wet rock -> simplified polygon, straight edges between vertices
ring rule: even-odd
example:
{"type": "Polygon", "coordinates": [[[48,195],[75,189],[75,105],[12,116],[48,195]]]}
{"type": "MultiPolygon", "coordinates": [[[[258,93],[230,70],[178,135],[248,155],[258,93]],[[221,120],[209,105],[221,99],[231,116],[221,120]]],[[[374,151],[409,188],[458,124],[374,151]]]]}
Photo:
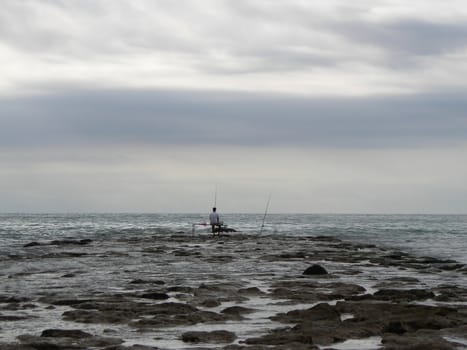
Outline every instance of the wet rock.
{"type": "Polygon", "coordinates": [[[41,243],[37,242],[32,242],[28,243],[22,246],[25,248],[33,247],[42,245],[41,243]]]}
{"type": "Polygon", "coordinates": [[[141,298],[157,300],[165,300],[170,298],[168,294],[159,292],[148,292],[150,293],[145,293],[140,295],[141,298]]]}
{"type": "Polygon", "coordinates": [[[458,286],[448,285],[441,285],[434,289],[437,294],[434,299],[438,301],[449,302],[462,302],[467,300],[467,288],[463,288],[458,286]]]}
{"type": "Polygon", "coordinates": [[[387,324],[387,325],[383,327],[382,332],[385,333],[395,333],[393,334],[401,335],[407,332],[407,330],[404,326],[401,321],[392,321],[387,324]]]}
{"type": "Polygon", "coordinates": [[[158,347],[154,347],[136,344],[133,345],[128,347],[120,345],[118,346],[114,346],[106,347],[102,350],[159,350],[159,348],[158,347]]]}
{"type": "Polygon", "coordinates": [[[65,239],[61,240],[54,240],[49,243],[51,245],[57,245],[61,246],[66,245],[86,245],[92,243],[92,240],[90,239],[82,239],[78,240],[70,239],[65,239]]]}
{"type": "Polygon", "coordinates": [[[25,345],[16,343],[8,344],[0,343],[0,350],[36,350],[36,349],[30,346],[25,345]]]}
{"type": "Polygon", "coordinates": [[[358,285],[338,282],[332,283],[318,283],[307,279],[302,281],[286,281],[273,284],[274,287],[268,296],[283,299],[288,299],[295,302],[310,303],[314,303],[329,300],[347,299],[352,297],[354,295],[358,295],[365,292],[365,288],[358,285]]]}
{"type": "Polygon", "coordinates": [[[6,295],[0,295],[0,303],[18,303],[30,301],[30,299],[25,297],[21,297],[6,295]]]}
{"type": "Polygon", "coordinates": [[[150,284],[161,285],[165,285],[165,282],[161,280],[147,280],[139,279],[135,279],[128,283],[133,284],[150,284]]]}
{"type": "Polygon", "coordinates": [[[152,308],[151,307],[151,311],[152,313],[163,314],[169,314],[167,315],[176,314],[181,314],[194,313],[199,311],[197,308],[191,305],[182,303],[170,302],[166,302],[168,303],[164,303],[156,305],[152,308]]]}
{"type": "Polygon", "coordinates": [[[32,316],[18,315],[4,315],[0,314],[0,321],[4,322],[9,321],[7,322],[14,321],[19,321],[26,320],[30,318],[34,318],[32,316]]]}
{"type": "Polygon", "coordinates": [[[95,336],[79,338],[71,337],[41,337],[29,335],[19,335],[17,339],[23,344],[31,347],[37,350],[62,350],[77,349],[98,348],[118,345],[123,343],[123,340],[117,338],[99,337],[95,336]]]}
{"type": "Polygon", "coordinates": [[[131,326],[137,327],[141,329],[154,328],[172,327],[184,325],[192,325],[202,323],[225,322],[228,318],[225,316],[214,312],[206,311],[199,311],[189,313],[167,314],[158,314],[150,318],[143,319],[130,323],[131,326]]]}
{"type": "Polygon", "coordinates": [[[229,345],[222,348],[224,350],[317,350],[321,349],[317,346],[309,344],[298,343],[296,342],[292,342],[287,344],[281,345],[270,346],[266,345],[248,345],[248,346],[236,344],[229,345]]]}
{"type": "Polygon", "coordinates": [[[322,284],[321,287],[323,288],[327,288],[331,291],[328,295],[332,295],[334,299],[339,299],[350,296],[354,295],[358,295],[362,293],[366,292],[366,289],[360,285],[337,282],[335,283],[330,283],[322,284]]]}
{"type": "Polygon", "coordinates": [[[221,311],[221,313],[231,315],[239,315],[248,314],[253,312],[256,310],[249,308],[247,308],[239,306],[233,306],[231,307],[225,308],[225,309],[221,311]]]}
{"type": "Polygon", "coordinates": [[[306,269],[303,273],[303,275],[325,275],[329,273],[320,265],[314,264],[306,269]]]}
{"type": "Polygon", "coordinates": [[[81,330],[71,329],[73,330],[55,329],[49,329],[42,331],[41,336],[42,337],[57,337],[78,338],[89,338],[93,336],[89,333],[85,332],[81,330]]]}
{"type": "Polygon", "coordinates": [[[47,298],[42,298],[40,301],[54,305],[59,306],[74,306],[88,302],[92,301],[93,300],[85,299],[66,299],[50,300],[47,298]]]}
{"type": "Polygon", "coordinates": [[[238,293],[243,295],[252,296],[259,296],[264,295],[266,294],[257,287],[251,287],[247,288],[243,288],[238,290],[238,293]]]}
{"type": "Polygon", "coordinates": [[[340,319],[340,313],[336,309],[336,308],[326,303],[321,303],[309,309],[301,310],[295,310],[288,312],[284,314],[279,314],[270,318],[273,320],[278,321],[284,323],[297,323],[301,322],[305,320],[308,322],[310,321],[314,322],[321,321],[326,321],[334,323],[337,325],[341,322],[340,319]]]}
{"type": "Polygon", "coordinates": [[[289,327],[284,328],[276,329],[270,331],[269,333],[261,337],[249,338],[245,340],[245,343],[249,345],[264,345],[271,346],[284,345],[288,346],[293,343],[305,344],[309,345],[313,345],[313,340],[311,335],[296,331],[289,327]]]}
{"type": "Polygon", "coordinates": [[[460,270],[464,268],[466,266],[463,264],[456,263],[452,263],[450,264],[442,265],[438,267],[439,269],[447,271],[460,270]]]}
{"type": "Polygon", "coordinates": [[[431,291],[420,289],[398,290],[400,289],[383,289],[374,293],[373,296],[376,299],[380,300],[403,301],[425,300],[427,299],[434,298],[435,294],[431,291]]]}
{"type": "Polygon", "coordinates": [[[321,303],[309,309],[303,310],[294,310],[284,314],[279,314],[273,317],[273,320],[286,323],[296,323],[296,326],[286,331],[278,331],[283,337],[290,336],[296,342],[306,342],[311,337],[315,343],[323,345],[329,345],[333,343],[347,339],[351,333],[343,325],[341,319],[340,314],[335,307],[325,303],[321,303]]]}
{"type": "Polygon", "coordinates": [[[391,278],[385,279],[384,281],[377,283],[374,287],[374,288],[379,289],[387,289],[405,287],[420,285],[421,283],[419,279],[412,277],[393,277],[391,278]]]}
{"type": "Polygon", "coordinates": [[[193,292],[193,288],[192,287],[182,286],[174,286],[167,288],[167,291],[170,292],[189,293],[191,293],[193,292]]]}
{"type": "Polygon", "coordinates": [[[117,310],[104,312],[89,310],[73,310],[71,311],[64,312],[62,316],[64,320],[85,323],[126,323],[130,320],[137,316],[137,314],[133,312],[129,311],[126,312],[117,310]]]}
{"type": "Polygon", "coordinates": [[[281,254],[278,256],[282,259],[289,260],[302,260],[308,257],[309,255],[309,253],[304,251],[299,251],[297,252],[289,252],[281,254]]]}
{"type": "Polygon", "coordinates": [[[467,324],[467,315],[458,311],[454,308],[444,307],[436,307],[423,305],[383,302],[363,301],[361,302],[337,302],[336,309],[341,313],[349,313],[353,315],[353,318],[342,322],[342,329],[346,329],[348,334],[354,333],[358,330],[366,330],[367,336],[374,335],[380,335],[384,333],[407,334],[424,330],[438,331],[437,330],[459,327],[467,324]]]}
{"type": "Polygon", "coordinates": [[[217,330],[209,332],[195,331],[191,331],[183,333],[181,338],[183,342],[192,343],[231,343],[236,339],[236,335],[234,333],[224,330],[217,330]]]}
{"type": "Polygon", "coordinates": [[[397,335],[385,335],[382,340],[383,345],[385,350],[424,350],[428,349],[433,350],[450,350],[459,349],[455,344],[451,343],[441,337],[432,334],[422,333],[417,334],[397,335]]]}
{"type": "Polygon", "coordinates": [[[200,304],[202,306],[209,308],[217,307],[217,306],[221,305],[221,302],[217,299],[210,298],[210,299],[203,300],[200,304]]]}
{"type": "Polygon", "coordinates": [[[193,295],[198,299],[202,300],[213,299],[217,299],[221,302],[235,302],[240,303],[249,299],[245,296],[239,295],[237,292],[238,288],[237,284],[222,283],[220,284],[201,284],[198,289],[193,290],[193,295]]]}

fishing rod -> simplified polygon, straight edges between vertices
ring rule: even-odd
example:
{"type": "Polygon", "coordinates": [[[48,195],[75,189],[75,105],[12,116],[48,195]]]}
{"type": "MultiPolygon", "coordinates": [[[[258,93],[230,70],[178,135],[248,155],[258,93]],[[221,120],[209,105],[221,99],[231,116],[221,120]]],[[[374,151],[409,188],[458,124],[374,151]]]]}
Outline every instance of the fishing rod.
{"type": "Polygon", "coordinates": [[[266,206],[264,214],[262,221],[261,229],[260,230],[260,234],[262,233],[264,226],[265,221],[267,214],[271,198],[271,194],[269,194],[268,200],[266,206]]]}
{"type": "Polygon", "coordinates": [[[212,207],[216,208],[217,206],[217,193],[218,187],[216,183],[215,189],[214,202],[214,206],[212,207]]]}

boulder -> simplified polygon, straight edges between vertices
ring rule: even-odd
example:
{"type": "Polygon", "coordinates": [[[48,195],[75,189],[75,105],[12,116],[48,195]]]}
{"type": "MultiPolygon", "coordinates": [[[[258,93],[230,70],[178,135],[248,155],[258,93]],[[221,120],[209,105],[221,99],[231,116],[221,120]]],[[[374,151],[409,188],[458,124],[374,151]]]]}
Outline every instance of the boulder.
{"type": "Polygon", "coordinates": [[[314,264],[306,269],[303,273],[303,275],[324,275],[328,274],[328,273],[325,268],[320,265],[314,264]]]}

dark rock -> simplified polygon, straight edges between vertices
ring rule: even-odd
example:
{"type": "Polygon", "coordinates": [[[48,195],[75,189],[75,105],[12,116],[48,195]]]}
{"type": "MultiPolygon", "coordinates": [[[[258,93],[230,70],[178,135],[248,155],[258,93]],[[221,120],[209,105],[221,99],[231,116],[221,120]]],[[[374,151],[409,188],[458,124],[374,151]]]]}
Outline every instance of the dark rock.
{"type": "Polygon", "coordinates": [[[149,281],[141,279],[134,279],[136,280],[132,280],[132,281],[128,283],[133,284],[145,284],[150,283],[149,281]]]}
{"type": "Polygon", "coordinates": [[[48,330],[44,330],[41,334],[41,337],[58,337],[79,338],[89,338],[93,336],[89,333],[85,332],[81,330],[73,330],[53,329],[46,329],[48,330]]]}
{"type": "Polygon", "coordinates": [[[435,336],[437,335],[423,333],[419,334],[415,333],[416,334],[393,335],[387,334],[383,337],[382,341],[385,350],[450,350],[459,349],[456,345],[449,342],[441,337],[435,336]]]}
{"type": "Polygon", "coordinates": [[[465,266],[464,264],[456,263],[452,263],[454,264],[443,265],[438,267],[439,269],[447,271],[460,270],[464,268],[465,266]]]}
{"type": "Polygon", "coordinates": [[[54,240],[49,243],[51,245],[60,245],[58,246],[67,245],[86,245],[91,243],[93,241],[90,239],[73,240],[71,239],[64,239],[62,240],[54,240]]]}
{"type": "Polygon", "coordinates": [[[183,325],[192,325],[202,323],[225,322],[228,318],[225,316],[214,312],[206,311],[199,311],[189,313],[163,314],[156,314],[154,317],[150,318],[143,319],[130,323],[130,325],[135,327],[142,328],[149,328],[151,329],[155,327],[173,327],[183,325]]]}
{"type": "Polygon", "coordinates": [[[77,349],[100,348],[108,346],[115,346],[123,343],[122,339],[115,338],[99,337],[94,336],[86,337],[39,337],[25,334],[17,337],[18,340],[23,344],[31,347],[37,350],[64,350],[77,349]]]}
{"type": "Polygon", "coordinates": [[[426,331],[435,332],[442,329],[450,329],[467,324],[467,315],[457,311],[457,309],[448,307],[439,307],[413,304],[384,302],[365,301],[361,302],[338,302],[336,308],[339,312],[352,314],[354,318],[342,322],[342,326],[339,330],[346,331],[347,335],[355,334],[364,330],[367,336],[376,335],[381,335],[382,333],[393,334],[411,334],[415,332],[426,331]]]}
{"type": "Polygon", "coordinates": [[[251,313],[255,311],[254,309],[242,307],[240,306],[231,306],[233,307],[229,307],[221,311],[221,313],[225,314],[234,315],[239,315],[251,313]]]}
{"type": "Polygon", "coordinates": [[[312,321],[316,322],[323,321],[331,322],[336,324],[340,324],[340,313],[336,309],[336,308],[326,303],[321,303],[309,309],[301,310],[295,310],[288,312],[285,314],[279,314],[275,316],[271,317],[271,319],[277,321],[285,323],[298,323],[304,321],[308,322],[312,321]]]}
{"type": "Polygon", "coordinates": [[[32,242],[28,243],[22,246],[25,248],[37,246],[43,245],[41,243],[37,242],[32,242]]]}
{"type": "MultiPolygon", "coordinates": [[[[55,300],[49,301],[50,304],[58,306],[73,306],[88,302],[92,301],[93,300],[81,299],[58,299],[60,300],[55,300]]],[[[44,300],[42,301],[46,302],[48,301],[44,300]]]]}
{"type": "Polygon", "coordinates": [[[192,287],[182,286],[174,286],[167,288],[167,291],[172,292],[187,293],[191,293],[193,292],[193,288],[192,287]]]}
{"type": "Polygon", "coordinates": [[[238,293],[243,295],[254,296],[264,295],[265,293],[261,291],[258,287],[251,287],[247,288],[243,288],[238,290],[238,293]]]}
{"type": "Polygon", "coordinates": [[[280,345],[285,345],[287,346],[292,343],[296,343],[312,345],[313,341],[311,334],[306,334],[302,332],[298,332],[290,327],[285,328],[275,329],[271,331],[267,334],[263,336],[254,338],[249,338],[245,340],[245,343],[249,345],[271,345],[275,346],[280,345]]]}
{"type": "Polygon", "coordinates": [[[427,299],[434,298],[435,294],[431,291],[420,289],[398,290],[400,289],[383,289],[378,291],[373,294],[374,298],[380,300],[403,301],[425,300],[427,299]]]}
{"type": "MultiPolygon", "coordinates": [[[[234,344],[228,345],[222,348],[224,350],[317,350],[321,349],[317,346],[309,344],[305,344],[296,342],[291,342],[286,344],[273,346],[273,347],[265,345],[244,345],[234,344]]],[[[329,350],[333,350],[330,347],[329,350]]]]}
{"type": "Polygon", "coordinates": [[[0,321],[17,321],[26,320],[30,318],[32,317],[30,316],[23,316],[17,315],[19,316],[13,315],[1,315],[0,313],[0,321]]]}
{"type": "Polygon", "coordinates": [[[321,266],[316,264],[315,264],[306,269],[303,273],[305,275],[325,275],[329,273],[321,266]]]}
{"type": "Polygon", "coordinates": [[[102,350],[159,350],[159,348],[155,347],[148,346],[136,344],[133,345],[128,347],[120,345],[118,346],[114,346],[106,347],[102,350]]]}
{"type": "Polygon", "coordinates": [[[181,338],[184,342],[191,343],[231,343],[236,339],[236,335],[234,333],[224,330],[217,330],[209,332],[195,331],[184,332],[181,338]]]}
{"type": "Polygon", "coordinates": [[[14,343],[8,344],[0,343],[0,350],[36,350],[36,349],[30,346],[14,343]]]}
{"type": "Polygon", "coordinates": [[[170,298],[168,294],[159,292],[152,292],[148,293],[145,293],[139,296],[141,297],[141,298],[157,300],[165,300],[170,298]]]}
{"type": "Polygon", "coordinates": [[[128,283],[133,284],[147,284],[164,285],[165,283],[165,282],[161,280],[151,280],[135,279],[128,283]]]}
{"type": "Polygon", "coordinates": [[[72,278],[76,276],[76,275],[72,273],[69,273],[64,275],[63,274],[62,278],[72,278]]]}
{"type": "Polygon", "coordinates": [[[384,327],[382,331],[384,333],[392,333],[396,334],[401,335],[407,332],[407,329],[402,325],[401,321],[392,321],[384,327]]]}

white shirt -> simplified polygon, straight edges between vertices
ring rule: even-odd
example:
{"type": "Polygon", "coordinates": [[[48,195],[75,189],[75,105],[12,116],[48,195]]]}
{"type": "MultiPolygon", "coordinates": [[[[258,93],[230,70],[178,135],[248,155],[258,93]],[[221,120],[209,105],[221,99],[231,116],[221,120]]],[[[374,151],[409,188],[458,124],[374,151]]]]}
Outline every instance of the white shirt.
{"type": "Polygon", "coordinates": [[[211,212],[209,216],[210,223],[211,225],[215,225],[219,224],[219,216],[217,212],[211,212]]]}

